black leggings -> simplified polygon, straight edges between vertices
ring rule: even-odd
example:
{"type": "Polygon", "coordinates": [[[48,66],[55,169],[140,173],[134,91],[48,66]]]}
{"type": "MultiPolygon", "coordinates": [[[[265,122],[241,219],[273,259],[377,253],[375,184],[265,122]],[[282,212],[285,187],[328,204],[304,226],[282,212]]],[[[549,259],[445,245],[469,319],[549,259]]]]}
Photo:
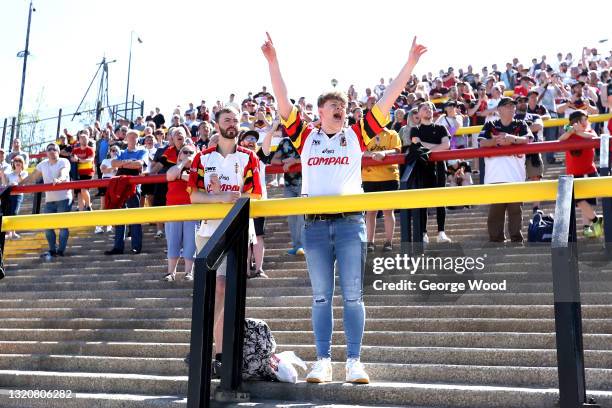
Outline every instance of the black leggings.
{"type": "MultiPolygon", "coordinates": [[[[428,188],[445,187],[446,181],[446,167],[445,162],[437,162],[433,163],[429,163],[424,169],[421,177],[422,183],[421,188],[428,188]]],[[[436,207],[436,213],[437,223],[439,232],[445,230],[446,207],[436,207]]],[[[427,233],[427,209],[421,209],[421,228],[423,233],[427,233]]]]}

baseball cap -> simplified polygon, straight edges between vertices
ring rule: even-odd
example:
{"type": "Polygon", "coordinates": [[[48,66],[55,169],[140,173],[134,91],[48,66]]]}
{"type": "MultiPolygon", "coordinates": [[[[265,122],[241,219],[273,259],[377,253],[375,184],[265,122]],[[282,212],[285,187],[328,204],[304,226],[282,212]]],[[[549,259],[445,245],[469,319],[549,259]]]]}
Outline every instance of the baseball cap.
{"type": "Polygon", "coordinates": [[[534,79],[529,76],[525,75],[521,77],[521,80],[526,80],[534,84],[536,83],[534,79]]]}
{"type": "Polygon", "coordinates": [[[516,98],[516,102],[519,102],[521,100],[527,101],[528,97],[527,99],[527,96],[520,95],[516,98]]]}
{"type": "Polygon", "coordinates": [[[238,140],[240,142],[246,138],[248,136],[253,136],[258,139],[259,139],[259,134],[257,131],[253,130],[248,130],[240,133],[238,140]]]}
{"type": "Polygon", "coordinates": [[[448,100],[443,106],[444,109],[448,107],[457,107],[457,101],[453,100],[448,100]]]}
{"type": "Polygon", "coordinates": [[[502,97],[499,102],[497,106],[498,108],[503,106],[510,105],[516,105],[516,101],[513,99],[509,97],[502,97]]]}
{"type": "Polygon", "coordinates": [[[583,81],[576,81],[571,84],[571,88],[573,88],[577,85],[584,86],[585,84],[585,82],[583,81]]]}
{"type": "Polygon", "coordinates": [[[530,95],[534,95],[539,96],[539,92],[535,90],[532,90],[527,93],[527,97],[532,96],[530,95]]]}

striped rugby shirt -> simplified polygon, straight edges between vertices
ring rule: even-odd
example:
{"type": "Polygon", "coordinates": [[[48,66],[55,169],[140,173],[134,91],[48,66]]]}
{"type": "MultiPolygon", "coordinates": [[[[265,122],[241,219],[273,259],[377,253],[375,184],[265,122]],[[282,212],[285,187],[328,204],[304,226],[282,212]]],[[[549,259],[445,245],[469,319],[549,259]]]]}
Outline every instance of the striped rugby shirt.
{"type": "MultiPolygon", "coordinates": [[[[221,191],[239,191],[243,193],[248,193],[257,198],[262,194],[259,170],[259,160],[253,151],[236,145],[236,152],[229,154],[225,157],[217,151],[216,147],[206,149],[195,156],[192,162],[188,184],[188,193],[194,190],[211,192],[210,175],[216,174],[219,179],[221,191]]],[[[198,234],[209,238],[220,224],[222,220],[204,220],[201,224],[198,234]]]]}
{"type": "Polygon", "coordinates": [[[378,134],[389,121],[389,116],[385,117],[376,104],[358,123],[343,129],[332,137],[328,137],[322,130],[304,122],[297,108],[293,107],[291,113],[287,119],[281,119],[286,132],[301,156],[302,176],[302,196],[311,196],[340,195],[362,193],[361,161],[363,153],[372,139],[378,134]]]}

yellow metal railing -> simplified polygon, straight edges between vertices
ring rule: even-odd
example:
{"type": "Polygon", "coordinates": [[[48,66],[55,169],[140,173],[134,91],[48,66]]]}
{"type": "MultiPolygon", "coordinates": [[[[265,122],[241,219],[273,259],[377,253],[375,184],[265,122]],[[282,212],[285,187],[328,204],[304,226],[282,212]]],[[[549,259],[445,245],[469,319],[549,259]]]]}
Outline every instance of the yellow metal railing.
{"type": "MultiPolygon", "coordinates": [[[[558,181],[541,181],[537,182],[511,183],[399,191],[339,196],[329,196],[283,199],[251,200],[251,217],[265,217],[320,213],[331,213],[391,209],[430,208],[442,206],[477,205],[499,203],[545,201],[555,201],[558,181]]],[[[230,209],[232,204],[196,204],[191,205],[80,212],[2,217],[2,230],[37,230],[55,228],[69,228],[86,226],[132,224],[171,221],[210,219],[223,219],[230,209]]],[[[602,197],[612,197],[612,177],[601,177],[575,180],[575,198],[602,197]]]]}
{"type": "MultiPolygon", "coordinates": [[[[550,127],[566,126],[570,121],[566,118],[556,118],[552,119],[544,120],[543,123],[545,128],[550,127]]],[[[459,135],[476,134],[482,130],[482,126],[470,126],[461,128],[456,131],[455,135],[459,135]]],[[[604,122],[612,119],[612,114],[609,113],[607,114],[589,115],[589,120],[591,123],[604,122]]]]}

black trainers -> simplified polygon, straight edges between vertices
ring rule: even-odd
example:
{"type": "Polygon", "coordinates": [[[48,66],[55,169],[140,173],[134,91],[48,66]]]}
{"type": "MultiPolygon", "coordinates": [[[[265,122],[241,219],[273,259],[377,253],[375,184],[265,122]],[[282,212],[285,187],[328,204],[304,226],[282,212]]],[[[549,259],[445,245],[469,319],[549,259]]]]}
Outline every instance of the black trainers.
{"type": "Polygon", "coordinates": [[[221,373],[222,365],[221,361],[219,361],[215,359],[213,359],[212,362],[212,379],[220,379],[221,377],[221,373]]]}
{"type": "Polygon", "coordinates": [[[383,252],[391,252],[393,249],[392,243],[390,241],[386,241],[384,244],[383,248],[383,252]]]}
{"type": "Polygon", "coordinates": [[[368,242],[367,245],[367,253],[373,253],[375,250],[375,244],[372,242],[368,242]]]}
{"type": "Polygon", "coordinates": [[[113,249],[105,251],[104,254],[107,255],[112,255],[123,254],[124,252],[125,251],[115,248],[113,248],[113,249]]]}

